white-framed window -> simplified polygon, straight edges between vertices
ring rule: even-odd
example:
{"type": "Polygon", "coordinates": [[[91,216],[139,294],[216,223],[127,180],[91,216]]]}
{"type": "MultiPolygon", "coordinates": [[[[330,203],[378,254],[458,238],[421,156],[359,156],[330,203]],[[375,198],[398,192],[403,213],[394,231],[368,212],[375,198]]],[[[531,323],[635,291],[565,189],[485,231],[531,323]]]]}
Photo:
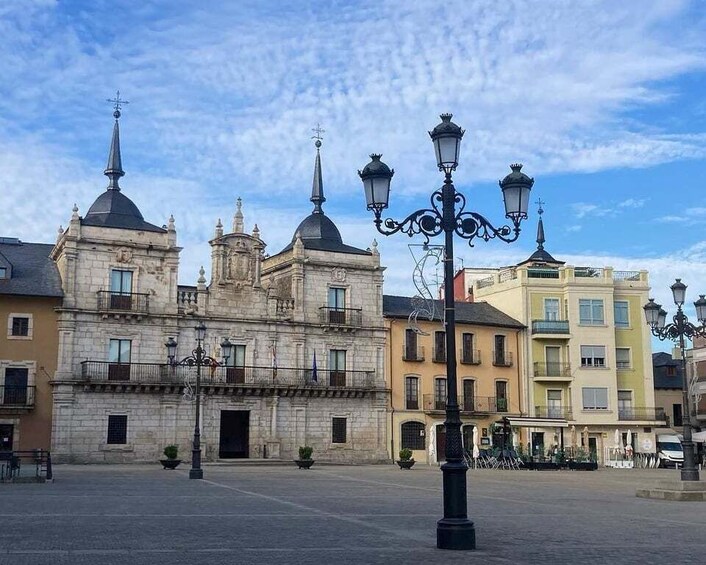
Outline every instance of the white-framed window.
{"type": "Polygon", "coordinates": [[[615,328],[630,328],[629,313],[629,305],[628,301],[616,300],[614,303],[614,308],[615,328]]]}
{"type": "Polygon", "coordinates": [[[605,321],[604,314],[604,307],[602,299],[579,299],[579,323],[582,325],[604,325],[605,321]]]}
{"type": "Polygon", "coordinates": [[[630,348],[616,348],[616,369],[631,369],[631,352],[630,348]]]}
{"type": "Polygon", "coordinates": [[[8,272],[6,267],[0,267],[0,279],[4,279],[9,277],[7,277],[7,272],[8,272]]]}
{"type": "Polygon", "coordinates": [[[583,410],[608,410],[608,389],[601,387],[583,387],[582,392],[583,410]]]}
{"type": "Polygon", "coordinates": [[[544,320],[556,321],[559,320],[559,314],[560,302],[558,298],[544,298],[544,320]]]}
{"type": "Polygon", "coordinates": [[[605,351],[605,346],[589,345],[581,345],[581,367],[598,367],[603,368],[606,366],[605,351]]]}
{"type": "Polygon", "coordinates": [[[31,340],[33,336],[33,315],[30,313],[10,313],[8,316],[7,331],[7,338],[17,340],[31,340]]]}

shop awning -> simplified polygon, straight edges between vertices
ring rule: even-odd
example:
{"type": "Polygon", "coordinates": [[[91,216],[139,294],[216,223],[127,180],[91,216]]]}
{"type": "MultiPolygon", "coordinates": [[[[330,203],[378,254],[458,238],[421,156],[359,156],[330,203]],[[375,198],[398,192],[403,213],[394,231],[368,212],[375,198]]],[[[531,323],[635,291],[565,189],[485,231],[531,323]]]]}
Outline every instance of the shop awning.
{"type": "Polygon", "coordinates": [[[508,417],[508,420],[511,426],[520,427],[526,427],[567,428],[569,427],[567,420],[563,419],[549,418],[516,417],[515,417],[508,417]]]}

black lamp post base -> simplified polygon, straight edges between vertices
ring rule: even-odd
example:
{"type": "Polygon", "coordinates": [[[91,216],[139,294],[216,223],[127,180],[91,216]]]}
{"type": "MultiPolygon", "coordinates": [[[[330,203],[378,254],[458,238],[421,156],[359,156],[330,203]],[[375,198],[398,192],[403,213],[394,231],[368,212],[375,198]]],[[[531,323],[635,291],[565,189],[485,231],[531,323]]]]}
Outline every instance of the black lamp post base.
{"type": "Polygon", "coordinates": [[[681,481],[700,481],[699,472],[698,468],[691,469],[687,469],[681,468],[681,481]]]}
{"type": "Polygon", "coordinates": [[[189,472],[189,479],[203,479],[203,472],[202,468],[196,469],[191,468],[189,472]]]}
{"type": "Polygon", "coordinates": [[[443,518],[437,522],[437,548],[441,549],[458,550],[472,550],[476,549],[475,530],[473,522],[467,519],[443,518]]]}

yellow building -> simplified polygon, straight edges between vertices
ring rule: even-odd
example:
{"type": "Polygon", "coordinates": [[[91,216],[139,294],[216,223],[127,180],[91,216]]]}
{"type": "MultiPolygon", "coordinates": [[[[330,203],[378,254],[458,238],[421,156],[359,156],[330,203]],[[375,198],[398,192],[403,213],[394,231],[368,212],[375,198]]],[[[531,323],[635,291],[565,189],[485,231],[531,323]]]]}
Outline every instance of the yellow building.
{"type": "MultiPolygon", "coordinates": [[[[447,393],[445,329],[441,319],[444,310],[442,301],[436,301],[433,322],[419,315],[416,322],[409,322],[414,308],[411,298],[385,295],[383,299],[383,313],[388,331],[388,380],[391,391],[390,445],[391,457],[396,459],[400,448],[413,449],[414,460],[422,462],[435,462],[444,458],[445,444],[444,422],[447,393]]],[[[493,437],[493,431],[505,416],[519,416],[521,392],[519,349],[524,327],[521,323],[488,304],[458,302],[456,306],[456,353],[459,401],[465,446],[471,450],[474,426],[478,428],[480,447],[500,444],[499,436],[493,437]]]]}
{"type": "Polygon", "coordinates": [[[589,449],[595,452],[600,461],[608,460],[615,455],[617,429],[620,443],[625,442],[630,432],[634,452],[654,452],[654,427],[667,425],[663,411],[655,408],[650,333],[645,321],[642,307],[648,300],[649,285],[647,271],[614,271],[612,267],[573,267],[553,258],[544,248],[544,231],[540,215],[537,240],[539,248],[525,261],[513,267],[489,271],[468,269],[458,275],[464,277],[463,286],[474,301],[487,301],[528,326],[522,349],[527,352],[521,370],[527,380],[522,405],[530,418],[525,422],[533,453],[545,452],[557,444],[561,447],[581,446],[587,431],[589,449]]]}
{"type": "Polygon", "coordinates": [[[52,394],[49,382],[56,369],[59,336],[55,309],[61,305],[62,294],[58,271],[49,257],[53,245],[20,242],[14,238],[0,238],[0,451],[50,449],[52,414],[52,394]]]}

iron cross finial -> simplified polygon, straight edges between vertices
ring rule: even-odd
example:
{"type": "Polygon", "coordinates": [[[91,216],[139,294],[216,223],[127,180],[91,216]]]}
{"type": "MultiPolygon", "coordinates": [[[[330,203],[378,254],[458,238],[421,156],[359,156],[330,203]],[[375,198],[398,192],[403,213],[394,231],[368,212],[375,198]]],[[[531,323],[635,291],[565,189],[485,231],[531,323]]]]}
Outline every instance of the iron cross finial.
{"type": "Polygon", "coordinates": [[[543,214],[544,210],[543,209],[543,205],[547,203],[543,201],[542,201],[540,197],[535,203],[538,205],[538,213],[539,215],[543,214]]]}
{"type": "Polygon", "coordinates": [[[123,104],[129,104],[129,102],[120,98],[120,93],[118,89],[116,92],[116,97],[113,99],[106,99],[107,102],[114,104],[114,111],[113,115],[117,120],[121,114],[120,110],[123,104]]]}
{"type": "Polygon", "coordinates": [[[317,123],[316,127],[311,129],[313,133],[314,131],[315,135],[311,137],[313,138],[311,139],[316,139],[319,141],[324,138],[322,138],[321,134],[326,132],[325,131],[325,130],[321,128],[319,123],[317,123]]]}

